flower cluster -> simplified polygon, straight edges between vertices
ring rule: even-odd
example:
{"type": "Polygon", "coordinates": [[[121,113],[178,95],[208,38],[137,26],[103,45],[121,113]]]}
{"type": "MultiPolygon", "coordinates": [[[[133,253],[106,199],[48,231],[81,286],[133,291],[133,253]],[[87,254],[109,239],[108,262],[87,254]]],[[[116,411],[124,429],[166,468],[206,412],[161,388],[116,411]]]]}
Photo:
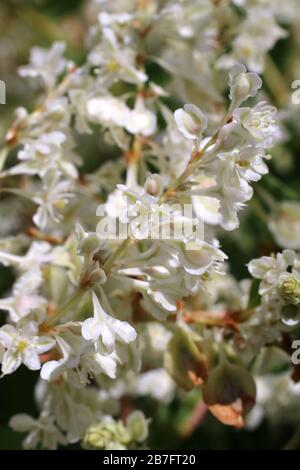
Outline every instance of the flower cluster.
{"type": "MultiPolygon", "coordinates": [[[[0,300],[5,324],[0,327],[0,357],[2,377],[14,372],[22,365],[40,372],[36,395],[41,414],[36,420],[24,414],[14,416],[10,423],[14,430],[29,433],[24,442],[25,448],[54,448],[80,442],[87,449],[119,449],[140,447],[148,436],[148,421],[140,410],[128,412],[124,400],[146,395],[168,404],[180,388],[201,391],[205,405],[222,423],[241,428],[255,403],[256,387],[250,368],[263,347],[275,344],[279,348],[282,333],[290,333],[300,320],[300,259],[292,250],[250,261],[248,270],[255,280],[238,282],[228,273],[226,258],[218,234],[238,230],[241,214],[254,195],[253,185],[268,173],[269,150],[282,139],[276,110],[260,93],[267,54],[287,33],[278,21],[293,22],[285,2],[250,0],[221,1],[195,0],[165,2],[152,0],[104,1],[91,2],[97,19],[88,33],[86,60],[80,66],[65,58],[65,44],[57,42],[48,50],[33,48],[29,64],[20,68],[19,74],[42,87],[41,101],[33,112],[18,107],[1,152],[1,190],[5,204],[14,204],[14,212],[0,241],[0,263],[13,271],[15,279],[10,292],[0,300]],[[113,148],[117,158],[101,164],[94,173],[85,173],[79,142],[83,134],[88,140],[96,136],[106,148],[113,148]],[[122,239],[110,236],[102,218],[130,225],[129,235],[122,239]],[[202,236],[196,230],[180,233],[176,230],[182,223],[205,226],[202,236]],[[151,70],[156,67],[170,78],[165,86],[151,70]],[[180,210],[187,203],[191,208],[190,215],[182,216],[180,210]],[[167,233],[168,237],[150,238],[149,232],[167,233]],[[182,107],[175,110],[171,98],[182,101],[182,107]]],[[[299,208],[296,202],[285,202],[270,215],[269,228],[283,248],[299,249],[299,208]],[[290,218],[295,229],[292,234],[284,223],[290,218]]]]}

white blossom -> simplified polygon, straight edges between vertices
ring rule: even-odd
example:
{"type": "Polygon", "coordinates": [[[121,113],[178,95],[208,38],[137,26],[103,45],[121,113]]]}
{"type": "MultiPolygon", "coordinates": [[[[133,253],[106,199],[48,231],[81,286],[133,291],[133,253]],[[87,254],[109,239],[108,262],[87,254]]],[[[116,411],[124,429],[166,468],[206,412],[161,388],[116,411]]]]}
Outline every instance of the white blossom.
{"type": "Polygon", "coordinates": [[[48,263],[54,259],[50,244],[48,242],[36,241],[31,244],[31,245],[27,252],[24,256],[13,254],[4,251],[0,251],[0,262],[5,266],[13,266],[24,272],[32,268],[39,267],[43,264],[48,263]]]}
{"type": "Polygon", "coordinates": [[[114,350],[116,341],[120,341],[128,344],[136,339],[136,331],[129,323],[120,321],[105,312],[98,299],[95,293],[93,291],[92,295],[94,314],[93,318],[89,318],[82,323],[82,334],[85,339],[93,341],[97,352],[100,352],[105,355],[112,353],[114,350]]]}
{"type": "Polygon", "coordinates": [[[262,80],[256,73],[252,72],[247,72],[246,67],[240,64],[237,64],[231,69],[230,74],[230,98],[236,107],[240,105],[244,101],[251,97],[255,96],[262,85],[262,80]]]}
{"type": "Polygon", "coordinates": [[[91,51],[89,55],[89,62],[94,66],[98,66],[103,68],[105,72],[103,77],[105,81],[112,82],[116,81],[117,79],[121,79],[127,82],[136,84],[145,82],[147,80],[147,76],[143,71],[136,68],[134,61],[134,51],[124,45],[121,47],[113,30],[109,27],[106,26],[102,28],[103,39],[102,43],[91,51]]]}
{"type": "Polygon", "coordinates": [[[46,449],[53,450],[57,449],[58,445],[66,445],[67,442],[64,436],[54,423],[54,417],[50,415],[49,415],[47,411],[41,413],[40,417],[38,419],[34,419],[26,414],[18,414],[12,417],[9,423],[10,427],[14,430],[22,433],[27,432],[29,433],[23,442],[23,447],[26,449],[35,449],[40,445],[46,449]]]}
{"type": "Polygon", "coordinates": [[[41,366],[39,355],[48,351],[54,347],[56,341],[52,338],[47,336],[39,336],[37,325],[33,322],[28,322],[23,328],[18,329],[8,324],[5,325],[0,328],[0,342],[5,348],[5,352],[2,359],[2,375],[12,374],[23,362],[30,370],[38,370],[41,366]]]}
{"type": "Polygon", "coordinates": [[[261,102],[253,108],[240,108],[234,111],[234,116],[241,124],[253,137],[255,141],[265,148],[271,147],[278,136],[278,127],[275,119],[275,115],[277,111],[275,107],[268,105],[263,102],[261,102]]]}
{"type": "Polygon", "coordinates": [[[157,120],[156,118],[156,114],[152,111],[146,108],[144,101],[139,96],[136,101],[134,109],[129,114],[127,122],[125,123],[125,127],[127,131],[133,134],[140,134],[147,137],[155,133],[156,129],[157,120]]]}
{"type": "Polygon", "coordinates": [[[95,97],[88,101],[87,106],[88,114],[92,121],[99,123],[106,127],[115,126],[125,126],[130,114],[130,110],[125,103],[121,100],[117,98],[111,97],[95,97]]]}
{"type": "Polygon", "coordinates": [[[61,179],[59,173],[48,173],[45,179],[43,191],[34,196],[34,200],[39,206],[33,217],[33,221],[40,229],[45,229],[50,221],[59,222],[62,218],[61,212],[75,195],[71,191],[72,183],[68,180],[61,179]]]}
{"type": "Polygon", "coordinates": [[[31,57],[30,64],[25,66],[20,67],[19,72],[22,77],[35,78],[41,78],[47,88],[51,89],[55,84],[58,76],[64,72],[68,64],[66,60],[63,56],[65,49],[64,43],[60,42],[55,42],[49,51],[38,47],[33,48],[31,52],[31,57]]]}
{"type": "Polygon", "coordinates": [[[48,301],[43,297],[37,294],[37,291],[43,282],[43,278],[39,269],[34,267],[19,278],[13,287],[12,296],[0,300],[0,308],[4,310],[8,310],[11,320],[16,323],[34,311],[40,311],[41,317],[43,318],[43,314],[44,308],[48,301]]]}
{"type": "Polygon", "coordinates": [[[188,139],[196,139],[201,137],[207,126],[207,119],[205,115],[195,106],[191,104],[186,104],[183,109],[179,109],[175,111],[174,115],[179,131],[188,139]]]}
{"type": "Polygon", "coordinates": [[[48,381],[56,379],[65,373],[68,379],[73,386],[80,387],[84,386],[89,382],[91,377],[104,373],[112,378],[116,378],[116,359],[112,354],[104,356],[97,352],[95,353],[94,348],[78,334],[75,334],[70,332],[70,334],[63,337],[57,337],[56,340],[62,356],[60,359],[48,361],[42,366],[41,373],[41,378],[48,381]]]}

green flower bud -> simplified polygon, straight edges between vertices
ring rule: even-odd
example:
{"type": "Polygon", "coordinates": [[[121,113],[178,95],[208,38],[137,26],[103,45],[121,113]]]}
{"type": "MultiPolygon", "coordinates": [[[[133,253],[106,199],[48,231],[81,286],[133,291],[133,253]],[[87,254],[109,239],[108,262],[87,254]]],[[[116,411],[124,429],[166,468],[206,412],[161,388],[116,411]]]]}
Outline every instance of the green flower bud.
{"type": "Polygon", "coordinates": [[[137,442],[142,442],[147,439],[148,435],[148,420],[147,420],[142,412],[138,410],[136,410],[129,415],[127,419],[127,428],[128,430],[131,434],[133,440],[137,442]]]}
{"type": "Polygon", "coordinates": [[[83,443],[84,447],[88,448],[103,449],[106,447],[106,442],[108,442],[110,437],[110,433],[106,432],[105,431],[102,427],[101,425],[95,425],[93,426],[92,426],[87,430],[83,440],[83,443]]]}
{"type": "Polygon", "coordinates": [[[82,275],[80,279],[80,285],[83,290],[89,289],[93,287],[96,284],[104,284],[106,281],[106,275],[104,271],[100,268],[96,266],[93,265],[90,270],[85,271],[82,275]]]}
{"type": "Polygon", "coordinates": [[[300,303],[300,281],[296,276],[292,275],[288,276],[290,277],[285,278],[283,282],[280,284],[279,289],[280,294],[285,301],[293,305],[296,305],[300,303]]]}
{"type": "Polygon", "coordinates": [[[110,417],[104,418],[100,423],[90,426],[86,432],[83,441],[83,447],[89,449],[121,450],[125,450],[135,444],[143,442],[148,436],[148,421],[141,411],[136,410],[128,416],[126,425],[121,421],[117,421],[110,417]]]}
{"type": "Polygon", "coordinates": [[[83,239],[80,245],[80,250],[82,254],[89,254],[94,253],[101,248],[101,240],[95,235],[88,235],[87,237],[83,239]]]}
{"type": "Polygon", "coordinates": [[[201,352],[200,348],[187,332],[180,328],[175,334],[169,343],[165,354],[164,363],[166,369],[176,383],[185,390],[190,390],[196,386],[200,385],[207,379],[207,370],[208,368],[206,356],[201,352]]]}
{"type": "Polygon", "coordinates": [[[99,268],[94,270],[93,270],[90,276],[90,280],[92,284],[97,284],[95,283],[104,284],[106,281],[106,275],[103,269],[99,268]]]}
{"type": "Polygon", "coordinates": [[[104,419],[101,423],[94,425],[90,426],[86,432],[83,441],[83,447],[90,449],[110,449],[114,448],[123,449],[127,449],[126,445],[130,443],[131,439],[131,433],[127,429],[124,424],[120,421],[116,421],[111,418],[107,418],[109,419],[104,419]]]}

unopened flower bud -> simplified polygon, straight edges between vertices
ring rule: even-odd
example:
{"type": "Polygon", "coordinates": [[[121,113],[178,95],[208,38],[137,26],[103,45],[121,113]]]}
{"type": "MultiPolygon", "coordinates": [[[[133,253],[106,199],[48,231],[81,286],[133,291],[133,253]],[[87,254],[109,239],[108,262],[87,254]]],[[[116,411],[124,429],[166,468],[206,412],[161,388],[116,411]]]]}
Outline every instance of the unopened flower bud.
{"type": "Polygon", "coordinates": [[[247,73],[246,67],[240,64],[236,64],[232,69],[230,73],[230,98],[232,101],[233,107],[239,106],[242,102],[246,100],[250,97],[254,97],[262,85],[262,81],[260,77],[255,73],[249,72],[247,73]]]}
{"type": "Polygon", "coordinates": [[[182,329],[178,330],[169,343],[164,360],[165,367],[167,371],[179,386],[186,390],[190,390],[197,386],[201,385],[206,379],[208,366],[206,357],[200,349],[200,345],[196,344],[187,332],[182,329]]]}
{"type": "Polygon", "coordinates": [[[84,254],[90,254],[95,252],[100,249],[101,243],[101,241],[96,235],[90,234],[84,239],[83,239],[80,245],[80,251],[84,254]]]}
{"type": "Polygon", "coordinates": [[[190,104],[186,104],[184,107],[175,111],[174,116],[177,126],[180,132],[188,139],[194,140],[201,137],[207,126],[207,119],[200,109],[194,105],[190,104]]]}
{"type": "Polygon", "coordinates": [[[141,411],[137,410],[136,410],[129,415],[127,419],[127,428],[131,435],[132,439],[133,440],[137,442],[142,442],[146,440],[148,436],[148,422],[144,415],[141,411]]]}
{"type": "Polygon", "coordinates": [[[107,449],[111,448],[126,449],[126,445],[130,442],[131,438],[130,433],[122,422],[107,418],[100,423],[95,425],[90,426],[86,432],[83,441],[83,447],[90,449],[107,449]]]}
{"type": "Polygon", "coordinates": [[[147,179],[145,183],[145,190],[149,195],[154,196],[159,196],[162,194],[163,188],[163,183],[162,178],[160,175],[156,174],[151,174],[147,179]]]}
{"type": "Polygon", "coordinates": [[[66,109],[60,104],[55,106],[51,109],[50,110],[48,115],[49,119],[54,122],[58,122],[62,120],[64,117],[66,113],[66,109]]]}
{"type": "Polygon", "coordinates": [[[91,275],[90,278],[91,282],[95,283],[104,284],[106,281],[106,275],[103,269],[99,268],[95,270],[94,270],[91,275]]]}
{"type": "Polygon", "coordinates": [[[94,267],[89,270],[83,273],[80,280],[80,285],[82,289],[89,289],[92,287],[96,284],[104,284],[106,281],[106,275],[102,268],[96,267],[96,262],[94,267]]]}
{"type": "Polygon", "coordinates": [[[279,290],[280,294],[285,301],[290,304],[295,305],[296,305],[300,303],[300,279],[293,275],[291,275],[287,277],[280,283],[279,290]]]}

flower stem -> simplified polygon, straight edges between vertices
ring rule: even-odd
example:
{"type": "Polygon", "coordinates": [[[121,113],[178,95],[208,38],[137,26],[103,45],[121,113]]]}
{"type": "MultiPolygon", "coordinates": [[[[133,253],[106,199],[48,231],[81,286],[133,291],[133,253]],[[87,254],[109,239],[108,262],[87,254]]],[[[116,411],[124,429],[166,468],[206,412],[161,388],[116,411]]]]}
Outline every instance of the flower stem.
{"type": "Polygon", "coordinates": [[[110,270],[113,265],[115,261],[125,250],[130,242],[130,237],[126,238],[112,254],[104,264],[103,267],[104,271],[106,272],[110,271],[110,270]]]}
{"type": "Polygon", "coordinates": [[[79,287],[61,308],[57,311],[55,315],[51,316],[47,322],[46,320],[46,324],[49,326],[56,324],[58,320],[68,312],[74,304],[78,302],[78,301],[83,295],[83,294],[87,291],[79,287]]]}
{"type": "MultiPolygon", "coordinates": [[[[78,301],[85,293],[88,290],[81,287],[78,287],[72,295],[62,307],[45,323],[49,326],[51,326],[57,323],[59,319],[65,315],[78,301]]],[[[109,271],[113,265],[116,259],[121,255],[128,245],[130,241],[130,238],[126,238],[122,243],[114,252],[111,256],[106,262],[103,267],[104,270],[109,271]]],[[[103,291],[101,288],[101,294],[103,291]]]]}
{"type": "Polygon", "coordinates": [[[107,311],[107,312],[113,316],[114,316],[114,314],[108,300],[104,290],[99,284],[98,288],[102,302],[104,306],[104,307],[107,311]]]}

